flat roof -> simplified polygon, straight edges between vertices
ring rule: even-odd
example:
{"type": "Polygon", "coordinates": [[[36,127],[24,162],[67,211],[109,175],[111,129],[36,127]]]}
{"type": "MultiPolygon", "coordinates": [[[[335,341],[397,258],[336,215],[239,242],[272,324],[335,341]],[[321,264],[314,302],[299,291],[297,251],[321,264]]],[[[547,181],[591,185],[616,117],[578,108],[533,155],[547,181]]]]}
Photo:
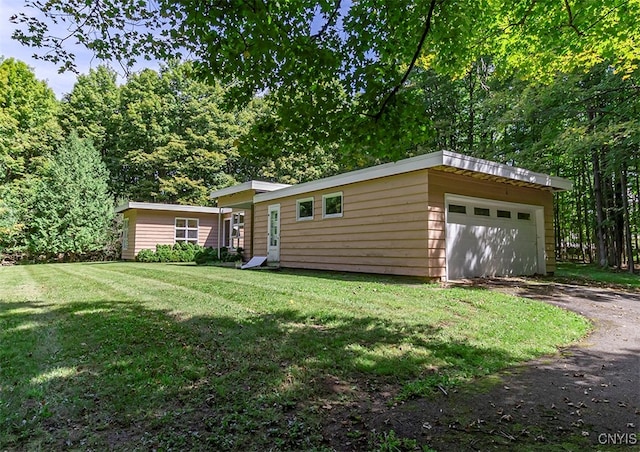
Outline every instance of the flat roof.
{"type": "Polygon", "coordinates": [[[270,192],[292,186],[288,184],[275,183],[252,180],[247,182],[217,190],[211,192],[209,197],[214,199],[219,197],[231,195],[251,190],[262,193],[265,192],[270,192]]]}
{"type": "Polygon", "coordinates": [[[208,213],[213,214],[226,213],[232,211],[229,209],[221,209],[217,207],[194,206],[190,205],[165,204],[161,203],[134,202],[126,202],[115,209],[116,214],[127,210],[136,209],[143,210],[166,211],[193,213],[208,213]]]}
{"type": "Polygon", "coordinates": [[[525,169],[467,156],[449,151],[439,151],[389,163],[375,166],[305,183],[294,185],[271,192],[254,195],[254,202],[261,202],[335,187],[419,170],[442,167],[449,168],[465,172],[479,173],[547,188],[556,191],[570,190],[573,186],[572,182],[566,179],[530,171],[525,169]]]}

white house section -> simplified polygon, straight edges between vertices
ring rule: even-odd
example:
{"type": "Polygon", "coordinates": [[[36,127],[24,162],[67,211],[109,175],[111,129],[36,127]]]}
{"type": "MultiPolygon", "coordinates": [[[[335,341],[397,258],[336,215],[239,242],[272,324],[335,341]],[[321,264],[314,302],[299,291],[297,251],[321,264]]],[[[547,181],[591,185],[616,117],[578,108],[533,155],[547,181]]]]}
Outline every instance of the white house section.
{"type": "Polygon", "coordinates": [[[543,206],[511,203],[487,199],[445,194],[446,228],[446,247],[447,279],[452,280],[470,277],[530,275],[538,273],[546,274],[545,260],[544,211],[543,206]]]}

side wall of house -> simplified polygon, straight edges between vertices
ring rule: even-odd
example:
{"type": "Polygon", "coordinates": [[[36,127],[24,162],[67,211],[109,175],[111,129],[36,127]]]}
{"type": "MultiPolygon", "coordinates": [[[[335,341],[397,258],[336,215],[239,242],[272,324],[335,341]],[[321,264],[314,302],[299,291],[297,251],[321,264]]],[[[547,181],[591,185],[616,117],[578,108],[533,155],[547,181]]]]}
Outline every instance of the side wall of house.
{"type": "Polygon", "coordinates": [[[130,220],[129,253],[125,256],[123,252],[123,259],[133,259],[141,249],[150,249],[155,250],[156,244],[164,244],[173,245],[175,241],[175,218],[197,218],[199,221],[198,244],[207,247],[217,247],[218,233],[218,215],[214,214],[168,211],[140,210],[135,210],[126,212],[130,214],[130,220]]]}
{"type": "Polygon", "coordinates": [[[544,207],[546,272],[554,272],[556,268],[555,255],[555,244],[553,222],[553,194],[548,191],[479,179],[468,176],[434,170],[429,170],[429,220],[428,224],[429,246],[429,254],[432,265],[428,276],[436,278],[446,277],[445,218],[445,206],[444,197],[445,193],[481,198],[486,198],[509,202],[535,205],[544,207]]]}
{"type": "Polygon", "coordinates": [[[284,267],[423,276],[429,273],[427,230],[425,226],[428,220],[427,171],[423,170],[384,178],[376,179],[259,203],[255,205],[254,255],[267,255],[267,241],[268,205],[280,204],[281,214],[280,243],[280,265],[284,267]],[[323,219],[322,195],[343,192],[343,217],[323,219]],[[296,199],[314,198],[314,220],[296,221],[296,199]]]}
{"type": "Polygon", "coordinates": [[[123,219],[128,219],[129,223],[128,230],[128,245],[127,249],[122,249],[122,259],[127,260],[133,260],[135,257],[136,228],[136,224],[137,210],[128,210],[123,213],[123,219]]]}

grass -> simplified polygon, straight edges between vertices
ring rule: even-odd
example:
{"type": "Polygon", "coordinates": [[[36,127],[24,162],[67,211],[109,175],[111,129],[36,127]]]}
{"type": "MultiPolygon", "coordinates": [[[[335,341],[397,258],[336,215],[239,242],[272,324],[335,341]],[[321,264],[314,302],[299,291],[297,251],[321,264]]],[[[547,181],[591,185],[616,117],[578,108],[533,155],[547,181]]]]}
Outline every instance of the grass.
{"type": "Polygon", "coordinates": [[[399,399],[427,394],[439,385],[446,387],[548,353],[585,335],[589,322],[574,314],[545,304],[480,289],[445,288],[400,278],[313,272],[242,272],[232,269],[170,264],[100,263],[0,267],[0,449],[197,449],[324,449],[328,444],[322,433],[333,407],[346,407],[360,402],[363,394],[376,395],[382,385],[394,387],[399,399]]]}
{"type": "Polygon", "coordinates": [[[613,270],[606,268],[602,268],[595,264],[586,264],[578,263],[564,262],[558,264],[556,275],[557,278],[563,279],[585,284],[600,284],[617,286],[630,289],[636,289],[640,288],[640,276],[637,274],[631,274],[626,271],[613,270]]]}

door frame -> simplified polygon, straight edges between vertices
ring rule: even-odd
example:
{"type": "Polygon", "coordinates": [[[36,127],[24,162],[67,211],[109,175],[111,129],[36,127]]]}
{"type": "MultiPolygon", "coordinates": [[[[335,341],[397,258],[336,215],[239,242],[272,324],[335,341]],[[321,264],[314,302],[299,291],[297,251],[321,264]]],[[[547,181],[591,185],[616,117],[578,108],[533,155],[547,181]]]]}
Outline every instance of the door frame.
{"type": "MultiPolygon", "coordinates": [[[[445,193],[444,198],[444,205],[445,221],[444,225],[445,247],[445,251],[448,247],[447,226],[449,222],[449,217],[448,206],[450,202],[456,203],[467,204],[472,203],[480,206],[492,208],[519,209],[531,212],[535,222],[536,234],[536,245],[537,273],[544,275],[546,274],[546,252],[545,248],[546,244],[545,231],[544,206],[539,205],[500,201],[488,198],[481,198],[445,193]]],[[[449,278],[449,256],[445,253],[445,273],[448,280],[449,278]]]]}
{"type": "Polygon", "coordinates": [[[269,262],[280,262],[280,248],[281,226],[280,204],[268,205],[267,232],[267,257],[269,262]],[[272,237],[272,212],[277,212],[276,218],[277,223],[276,228],[276,236],[275,245],[272,245],[273,242],[272,237]]]}

